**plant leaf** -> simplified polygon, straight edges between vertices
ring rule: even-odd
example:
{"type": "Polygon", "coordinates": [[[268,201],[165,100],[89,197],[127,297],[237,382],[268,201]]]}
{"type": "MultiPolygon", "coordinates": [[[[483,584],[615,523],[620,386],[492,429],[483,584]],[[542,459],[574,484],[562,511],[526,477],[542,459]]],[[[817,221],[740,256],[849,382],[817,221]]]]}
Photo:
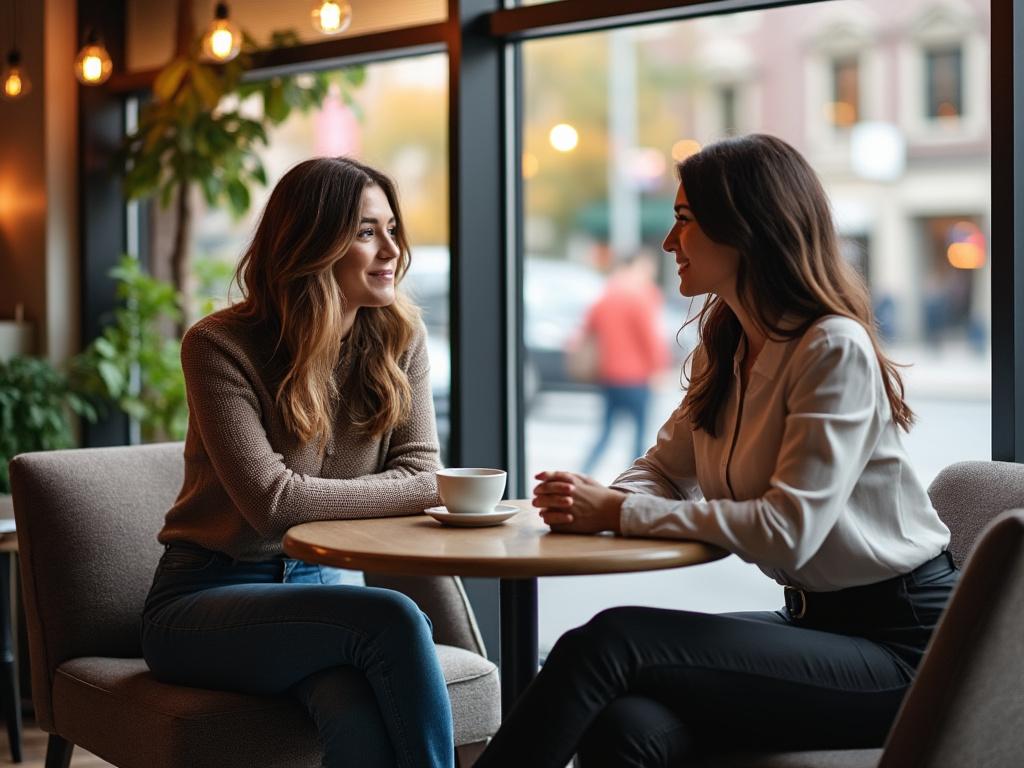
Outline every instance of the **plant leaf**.
{"type": "Polygon", "coordinates": [[[180,85],[185,75],[189,70],[189,60],[183,57],[174,59],[159,72],[154,82],[153,89],[155,97],[161,101],[167,101],[172,98],[180,85]]]}

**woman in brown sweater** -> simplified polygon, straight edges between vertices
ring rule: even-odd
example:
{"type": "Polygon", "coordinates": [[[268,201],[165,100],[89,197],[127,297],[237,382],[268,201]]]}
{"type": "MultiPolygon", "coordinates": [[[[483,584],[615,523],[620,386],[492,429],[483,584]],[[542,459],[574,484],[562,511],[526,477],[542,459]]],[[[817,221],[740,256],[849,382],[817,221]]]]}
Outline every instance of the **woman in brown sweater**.
{"type": "Polygon", "coordinates": [[[190,410],[183,488],[158,537],[166,545],[143,614],[143,644],[146,660],[157,677],[178,684],[255,693],[293,692],[307,705],[322,736],[325,766],[451,766],[454,759],[449,699],[433,646],[429,621],[407,597],[395,591],[340,584],[331,571],[284,558],[280,539],[290,526],[307,521],[414,514],[438,502],[434,474],[439,465],[424,329],[415,309],[395,290],[410,262],[394,185],[380,172],[345,158],[320,158],[297,164],[275,187],[238,272],[244,300],[195,324],[182,341],[182,359],[190,410]]]}

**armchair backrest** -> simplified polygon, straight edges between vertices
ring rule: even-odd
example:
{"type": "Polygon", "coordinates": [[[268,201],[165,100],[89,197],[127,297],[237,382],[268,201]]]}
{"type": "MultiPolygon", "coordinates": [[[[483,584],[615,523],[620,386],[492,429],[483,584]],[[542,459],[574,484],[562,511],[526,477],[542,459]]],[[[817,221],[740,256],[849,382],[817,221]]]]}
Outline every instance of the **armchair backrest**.
{"type": "Polygon", "coordinates": [[[957,565],[962,566],[980,533],[996,516],[1009,509],[1024,508],[1024,464],[994,461],[966,461],[953,464],[940,471],[927,491],[940,517],[951,531],[950,551],[957,565]]]}
{"type": "Polygon", "coordinates": [[[1003,514],[984,531],[968,562],[890,734],[878,768],[958,768],[962,766],[1019,766],[1024,749],[1024,696],[1024,611],[1024,510],[1018,509],[1003,514]]]}
{"type": "Polygon", "coordinates": [[[45,729],[52,723],[51,691],[54,669],[66,660],[83,656],[140,657],[140,616],[162,548],[155,538],[182,485],[184,465],[182,443],[39,452],[17,456],[11,461],[11,480],[17,528],[36,717],[45,729]]]}

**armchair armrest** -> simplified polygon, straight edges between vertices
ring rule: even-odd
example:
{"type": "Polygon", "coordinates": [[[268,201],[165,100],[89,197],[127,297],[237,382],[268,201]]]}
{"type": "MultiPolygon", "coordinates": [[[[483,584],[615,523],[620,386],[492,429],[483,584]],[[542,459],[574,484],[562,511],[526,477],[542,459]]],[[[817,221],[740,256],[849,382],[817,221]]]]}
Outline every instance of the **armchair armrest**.
{"type": "Polygon", "coordinates": [[[397,590],[411,598],[430,619],[433,625],[433,638],[436,643],[465,649],[486,657],[485,647],[473,612],[460,579],[456,576],[415,576],[372,573],[366,572],[365,583],[369,586],[397,590]]]}

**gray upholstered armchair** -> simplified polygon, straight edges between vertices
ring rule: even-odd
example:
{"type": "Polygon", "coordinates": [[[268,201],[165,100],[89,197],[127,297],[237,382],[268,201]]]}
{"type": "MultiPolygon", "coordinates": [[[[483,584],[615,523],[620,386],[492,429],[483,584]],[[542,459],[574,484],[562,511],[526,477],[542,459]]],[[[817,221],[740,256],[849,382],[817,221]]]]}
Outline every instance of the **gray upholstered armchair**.
{"type": "Polygon", "coordinates": [[[1024,493],[1024,464],[984,461],[955,463],[941,471],[928,489],[932,502],[951,531],[950,552],[964,571],[883,749],[711,755],[698,768],[964,768],[971,765],[986,768],[1015,768],[1024,762],[1024,624],[1020,607],[1024,602],[1024,493]]]}
{"type": "MultiPolygon", "coordinates": [[[[67,766],[75,743],[116,765],[152,768],[191,766],[320,766],[320,752],[316,732],[304,709],[289,697],[261,697],[166,685],[154,680],[140,656],[140,613],[162,548],[154,537],[180,487],[183,473],[182,444],[74,450],[21,455],[10,463],[32,671],[33,697],[38,724],[50,734],[47,767],[67,766]]],[[[498,728],[500,701],[497,670],[487,659],[472,613],[458,578],[368,577],[368,582],[406,591],[432,619],[438,654],[452,701],[457,752],[461,768],[472,764],[483,743],[498,728]]]]}

